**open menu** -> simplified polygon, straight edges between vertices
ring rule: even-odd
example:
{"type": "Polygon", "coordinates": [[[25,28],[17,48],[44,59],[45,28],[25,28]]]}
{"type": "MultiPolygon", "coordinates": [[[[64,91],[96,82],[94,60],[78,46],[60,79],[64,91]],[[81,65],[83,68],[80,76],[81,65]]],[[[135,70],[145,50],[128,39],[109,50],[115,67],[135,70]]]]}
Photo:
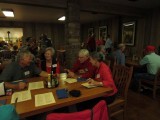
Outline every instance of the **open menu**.
{"type": "Polygon", "coordinates": [[[90,84],[87,82],[86,83],[82,83],[81,85],[87,88],[92,88],[97,87],[97,86],[90,84]]]}
{"type": "Polygon", "coordinates": [[[17,98],[17,102],[19,102],[26,101],[31,99],[31,92],[29,90],[25,90],[27,91],[15,92],[12,94],[11,103],[15,103],[15,102],[17,98]]]}
{"type": "Polygon", "coordinates": [[[49,93],[39,94],[35,95],[35,105],[36,107],[50,104],[55,103],[55,99],[52,92],[47,92],[49,93]]]}
{"type": "Polygon", "coordinates": [[[73,83],[77,82],[77,79],[73,78],[67,78],[65,81],[68,83],[73,83]]]}
{"type": "Polygon", "coordinates": [[[31,90],[44,88],[44,84],[43,81],[38,81],[40,82],[30,82],[29,85],[28,89],[31,90]]]}

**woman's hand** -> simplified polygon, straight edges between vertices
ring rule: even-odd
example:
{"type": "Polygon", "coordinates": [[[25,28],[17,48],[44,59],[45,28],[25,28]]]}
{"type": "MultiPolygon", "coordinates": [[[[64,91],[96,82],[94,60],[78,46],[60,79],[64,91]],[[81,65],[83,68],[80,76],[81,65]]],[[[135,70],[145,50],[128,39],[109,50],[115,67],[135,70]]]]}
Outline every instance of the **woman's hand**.
{"type": "Polygon", "coordinates": [[[90,78],[89,77],[88,82],[90,85],[100,86],[103,86],[103,83],[92,79],[90,78]]]}

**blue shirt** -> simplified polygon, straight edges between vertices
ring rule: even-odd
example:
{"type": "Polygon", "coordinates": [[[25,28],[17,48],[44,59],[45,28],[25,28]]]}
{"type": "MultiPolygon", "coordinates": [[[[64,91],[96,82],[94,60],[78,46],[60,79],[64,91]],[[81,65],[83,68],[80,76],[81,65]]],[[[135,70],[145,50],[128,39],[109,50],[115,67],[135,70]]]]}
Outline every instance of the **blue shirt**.
{"type": "Polygon", "coordinates": [[[116,59],[117,63],[118,64],[125,65],[125,54],[120,50],[116,50],[113,54],[116,59]]]}
{"type": "Polygon", "coordinates": [[[105,43],[105,48],[108,49],[106,48],[111,48],[112,46],[112,40],[109,38],[108,38],[105,43]]]}
{"type": "Polygon", "coordinates": [[[17,80],[28,78],[33,77],[36,75],[39,75],[40,74],[42,70],[38,69],[38,68],[32,61],[30,65],[25,67],[21,67],[18,63],[19,62],[13,62],[9,64],[8,64],[3,71],[0,76],[0,82],[4,81],[7,82],[11,82],[17,80]]]}

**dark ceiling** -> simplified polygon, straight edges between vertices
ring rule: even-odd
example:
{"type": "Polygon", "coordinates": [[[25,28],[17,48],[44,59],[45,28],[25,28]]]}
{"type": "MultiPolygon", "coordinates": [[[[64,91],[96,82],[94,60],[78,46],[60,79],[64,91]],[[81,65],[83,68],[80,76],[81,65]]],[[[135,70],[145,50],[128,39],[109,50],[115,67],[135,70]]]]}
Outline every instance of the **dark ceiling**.
{"type": "MultiPolygon", "coordinates": [[[[5,18],[1,11],[0,14],[0,20],[9,21],[14,21],[33,22],[51,22],[58,23],[57,19],[62,16],[65,15],[65,11],[67,7],[67,0],[17,0],[1,0],[0,5],[0,9],[13,9],[15,16],[14,18],[5,18]]],[[[95,21],[108,18],[108,17],[112,17],[116,15],[132,15],[137,14],[142,15],[144,11],[148,11],[151,9],[160,7],[160,0],[137,0],[136,2],[132,2],[128,0],[80,0],[80,8],[81,10],[80,15],[80,19],[81,23],[95,21]]]]}

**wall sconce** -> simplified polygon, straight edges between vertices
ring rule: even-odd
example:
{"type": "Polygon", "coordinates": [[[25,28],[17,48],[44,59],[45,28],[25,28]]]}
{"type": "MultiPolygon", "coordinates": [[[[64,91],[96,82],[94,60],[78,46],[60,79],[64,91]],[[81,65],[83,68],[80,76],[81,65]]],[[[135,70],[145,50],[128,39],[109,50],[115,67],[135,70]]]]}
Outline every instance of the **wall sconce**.
{"type": "Polygon", "coordinates": [[[14,17],[14,15],[13,10],[9,9],[2,9],[3,14],[7,17],[14,17]]]}

